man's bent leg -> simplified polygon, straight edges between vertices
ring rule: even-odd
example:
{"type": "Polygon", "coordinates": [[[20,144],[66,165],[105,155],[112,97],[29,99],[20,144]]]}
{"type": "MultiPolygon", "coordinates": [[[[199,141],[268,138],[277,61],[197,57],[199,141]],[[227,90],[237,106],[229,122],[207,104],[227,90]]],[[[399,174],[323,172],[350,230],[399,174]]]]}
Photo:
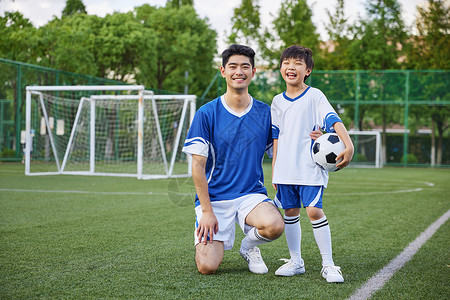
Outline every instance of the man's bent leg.
{"type": "Polygon", "coordinates": [[[200,273],[205,274],[211,274],[215,273],[222,261],[224,256],[224,243],[221,241],[213,241],[212,243],[208,242],[207,244],[200,243],[196,245],[196,250],[195,259],[197,267],[200,273]]]}
{"type": "Polygon", "coordinates": [[[248,214],[245,220],[245,223],[256,228],[259,235],[265,238],[270,240],[274,240],[281,236],[283,232],[284,228],[284,221],[282,216],[278,209],[270,202],[261,202],[248,214]]]}

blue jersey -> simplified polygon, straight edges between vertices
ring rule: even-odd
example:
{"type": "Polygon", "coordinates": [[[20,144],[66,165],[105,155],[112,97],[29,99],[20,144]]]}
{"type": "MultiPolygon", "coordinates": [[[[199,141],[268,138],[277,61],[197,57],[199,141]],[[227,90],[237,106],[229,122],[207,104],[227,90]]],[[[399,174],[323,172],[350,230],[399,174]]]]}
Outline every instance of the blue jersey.
{"type": "MultiPolygon", "coordinates": [[[[245,111],[239,114],[230,109],[222,96],[202,106],[196,113],[190,128],[182,151],[190,155],[194,154],[208,157],[205,172],[208,183],[210,201],[231,200],[245,195],[257,193],[268,194],[264,185],[264,180],[262,164],[265,151],[270,149],[272,145],[271,120],[270,106],[251,98],[251,102],[245,111]]],[[[200,204],[196,195],[196,206],[200,204]]]]}

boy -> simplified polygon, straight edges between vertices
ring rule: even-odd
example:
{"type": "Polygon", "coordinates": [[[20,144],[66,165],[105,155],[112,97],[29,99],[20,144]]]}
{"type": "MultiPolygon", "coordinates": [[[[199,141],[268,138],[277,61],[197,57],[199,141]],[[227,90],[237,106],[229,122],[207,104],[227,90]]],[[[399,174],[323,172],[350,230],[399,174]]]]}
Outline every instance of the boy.
{"type": "Polygon", "coordinates": [[[221,75],[226,79],[227,90],[224,95],[202,106],[196,113],[182,151],[193,156],[192,175],[197,194],[195,204],[196,220],[194,237],[196,250],[195,259],[198,270],[203,274],[211,274],[216,272],[224,256],[224,250],[232,249],[235,236],[235,223],[239,224],[246,236],[241,243],[240,254],[247,262],[251,272],[261,274],[269,272],[262,258],[258,246],[276,239],[281,235],[284,229],[283,217],[268,196],[264,183],[262,163],[265,151],[272,147],[270,112],[269,106],[252,98],[248,93],[248,87],[255,73],[254,60],[255,52],[250,47],[233,44],[222,53],[221,75]]]}
{"type": "Polygon", "coordinates": [[[331,235],[327,219],[322,209],[322,201],[323,189],[327,187],[328,173],[316,165],[312,158],[311,149],[314,140],[321,135],[319,128],[328,132],[335,131],[345,144],[345,149],[337,158],[342,160],[337,166],[342,168],[348,165],[352,158],[354,150],[352,142],[345,127],[325,96],[320,90],[307,86],[305,82],[307,77],[311,74],[314,64],[311,49],[295,45],[284,50],[280,59],[280,71],[287,87],[285,92],[274,97],[271,108],[273,137],[273,165],[272,181],[277,193],[275,200],[285,211],[284,219],[285,223],[285,233],[291,258],[274,273],[280,276],[291,276],[305,272],[304,263],[301,257],[301,229],[299,221],[300,210],[302,203],[312,224],[314,236],[322,257],[322,266],[321,275],[329,282],[344,282],[340,268],[335,266],[332,257],[331,235]]]}

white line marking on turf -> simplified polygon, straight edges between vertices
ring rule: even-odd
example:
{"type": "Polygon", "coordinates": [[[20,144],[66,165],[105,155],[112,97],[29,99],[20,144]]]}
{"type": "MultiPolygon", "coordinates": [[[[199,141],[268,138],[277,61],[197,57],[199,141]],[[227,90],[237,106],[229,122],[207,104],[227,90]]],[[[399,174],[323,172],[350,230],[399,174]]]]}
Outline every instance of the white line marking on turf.
{"type": "MultiPolygon", "coordinates": [[[[95,194],[116,195],[149,195],[168,196],[169,193],[158,193],[150,192],[146,193],[132,192],[105,192],[89,191],[67,190],[40,190],[20,189],[0,189],[0,191],[15,192],[26,192],[47,193],[67,193],[88,194],[95,194]]],[[[189,193],[175,193],[174,191],[174,194],[181,195],[192,195],[189,193]]]]}
{"type": "Polygon", "coordinates": [[[343,195],[347,196],[358,195],[371,195],[386,194],[403,193],[414,192],[418,192],[424,190],[421,188],[417,188],[413,189],[399,190],[389,191],[371,192],[352,193],[333,193],[333,197],[335,195],[339,195],[339,196],[343,195]]]}
{"type": "Polygon", "coordinates": [[[352,300],[369,299],[375,292],[382,288],[387,281],[414,256],[417,252],[433,235],[450,217],[450,209],[439,218],[439,219],[432,224],[404,249],[405,250],[395,258],[386,266],[370,279],[348,299],[352,300]]]}

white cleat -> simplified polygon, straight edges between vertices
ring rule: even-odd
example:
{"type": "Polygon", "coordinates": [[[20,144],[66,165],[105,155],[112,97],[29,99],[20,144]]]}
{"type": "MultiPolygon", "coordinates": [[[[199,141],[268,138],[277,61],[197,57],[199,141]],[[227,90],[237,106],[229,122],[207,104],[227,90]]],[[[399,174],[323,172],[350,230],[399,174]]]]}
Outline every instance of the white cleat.
{"type": "Polygon", "coordinates": [[[286,263],[280,267],[279,267],[275,273],[275,275],[280,276],[292,276],[305,273],[305,269],[303,260],[301,260],[301,263],[294,262],[293,260],[289,259],[279,259],[285,261],[286,263]]]}
{"type": "Polygon", "coordinates": [[[258,247],[255,247],[250,249],[246,252],[243,251],[242,248],[239,250],[240,255],[248,262],[249,268],[250,271],[257,274],[264,274],[268,272],[268,269],[262,258],[260,251],[258,247]]]}
{"type": "Polygon", "coordinates": [[[340,267],[336,266],[323,266],[322,270],[321,271],[322,277],[326,279],[328,281],[326,282],[336,283],[340,283],[344,282],[344,279],[340,270],[340,267]]]}

